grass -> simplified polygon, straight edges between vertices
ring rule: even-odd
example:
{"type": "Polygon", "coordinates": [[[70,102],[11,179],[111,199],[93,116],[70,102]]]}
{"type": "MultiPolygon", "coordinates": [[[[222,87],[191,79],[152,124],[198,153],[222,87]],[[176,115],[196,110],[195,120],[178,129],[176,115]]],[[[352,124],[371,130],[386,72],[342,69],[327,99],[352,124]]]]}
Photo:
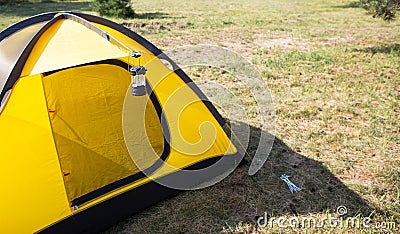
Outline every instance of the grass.
{"type": "MultiPolygon", "coordinates": [[[[151,207],[110,228],[106,233],[183,233],[214,232],[233,233],[253,232],[262,233],[362,233],[399,232],[400,224],[400,104],[400,21],[396,20],[389,24],[370,16],[353,1],[343,0],[282,0],[176,1],[153,1],[135,2],[137,18],[129,20],[113,19],[139,33],[164,51],[188,44],[210,44],[222,46],[239,53],[256,65],[263,75],[275,102],[276,118],[276,141],[263,169],[253,177],[247,175],[247,167],[242,167],[218,184],[203,190],[187,192],[151,207]],[[314,228],[296,226],[286,230],[278,227],[257,228],[256,220],[266,212],[276,218],[311,217],[320,218],[336,214],[336,208],[341,205],[347,206],[350,215],[371,216],[374,222],[396,222],[397,228],[330,227],[314,228]],[[303,190],[293,196],[279,177],[283,172],[292,175],[291,180],[303,190]]],[[[42,11],[65,10],[91,11],[87,1],[20,4],[12,6],[0,6],[0,28],[4,27],[28,16],[42,11]]],[[[190,68],[186,71],[198,82],[207,75],[229,86],[237,96],[248,96],[244,90],[231,85],[230,75],[214,69],[190,68]]],[[[253,121],[249,152],[254,153],[260,131],[257,121],[253,121]]],[[[253,102],[247,101],[248,110],[252,109],[253,102]]]]}
{"type": "Polygon", "coordinates": [[[89,1],[53,1],[49,0],[40,2],[39,0],[29,2],[25,3],[17,3],[10,5],[4,5],[0,6],[1,13],[0,14],[0,29],[3,29],[11,24],[31,16],[42,13],[47,12],[71,10],[76,11],[89,11],[91,10],[89,1]]]}

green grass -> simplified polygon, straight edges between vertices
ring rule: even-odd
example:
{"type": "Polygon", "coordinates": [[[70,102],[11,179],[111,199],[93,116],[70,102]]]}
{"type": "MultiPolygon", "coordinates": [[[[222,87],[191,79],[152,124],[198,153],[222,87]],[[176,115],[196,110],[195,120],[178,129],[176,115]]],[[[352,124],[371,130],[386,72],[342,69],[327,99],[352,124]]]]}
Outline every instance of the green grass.
{"type": "Polygon", "coordinates": [[[38,14],[46,12],[73,10],[74,11],[80,11],[87,12],[91,10],[90,3],[89,1],[51,1],[51,0],[39,2],[39,0],[33,0],[27,3],[17,3],[9,5],[0,5],[0,30],[8,26],[25,18],[38,14]]]}
{"type": "MultiPolygon", "coordinates": [[[[253,177],[246,175],[247,167],[242,167],[217,185],[198,191],[187,192],[149,208],[110,228],[106,233],[183,233],[214,232],[235,233],[251,232],[270,233],[360,233],[399,232],[400,222],[400,74],[400,21],[396,20],[389,24],[370,16],[353,1],[341,0],[282,0],[176,1],[153,1],[135,2],[137,18],[129,20],[113,19],[139,33],[165,51],[188,44],[211,44],[225,47],[241,54],[259,68],[274,98],[276,114],[277,140],[263,169],[253,177]],[[276,227],[269,229],[257,229],[256,218],[266,212],[276,217],[325,217],[329,214],[334,215],[338,205],[345,205],[351,215],[371,216],[375,222],[395,222],[398,229],[365,229],[354,227],[312,229],[299,227],[284,229],[276,227]],[[283,173],[291,174],[293,182],[303,188],[300,193],[292,195],[279,177],[283,173]]],[[[20,4],[13,6],[0,6],[0,28],[42,11],[69,10],[91,11],[87,1],[20,4]]],[[[248,94],[238,83],[235,87],[229,75],[215,69],[191,68],[186,70],[197,82],[207,75],[228,86],[246,100],[248,94]]],[[[253,108],[254,102],[247,98],[248,114],[254,119],[249,152],[254,153],[260,131],[253,108]]]]}

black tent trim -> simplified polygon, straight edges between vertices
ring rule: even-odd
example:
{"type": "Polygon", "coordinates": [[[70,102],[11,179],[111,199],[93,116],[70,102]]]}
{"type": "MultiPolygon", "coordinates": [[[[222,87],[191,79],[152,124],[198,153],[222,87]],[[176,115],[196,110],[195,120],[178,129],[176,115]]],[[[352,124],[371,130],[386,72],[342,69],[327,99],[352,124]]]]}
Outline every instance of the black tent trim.
{"type": "MultiPolygon", "coordinates": [[[[53,25],[57,20],[64,18],[64,16],[60,15],[53,18],[44,25],[41,28],[33,37],[24,49],[17,61],[6,82],[0,95],[0,100],[2,100],[6,92],[11,89],[19,78],[21,74],[23,68],[29,55],[33,48],[36,43],[47,29],[53,25]]],[[[24,26],[26,27],[31,25],[37,22],[32,18],[26,22],[22,21],[20,26],[24,26]]],[[[41,15],[37,16],[41,22],[45,21],[49,15],[45,14],[46,15],[41,15]]],[[[14,33],[17,31],[17,27],[14,27],[14,33]]],[[[11,33],[13,30],[11,30],[7,33],[11,33]]],[[[5,31],[8,29],[4,30],[5,31]]]]}
{"type": "Polygon", "coordinates": [[[52,20],[55,17],[53,16],[57,13],[51,12],[49,13],[45,13],[33,16],[18,22],[12,25],[0,32],[0,41],[1,41],[6,38],[20,30],[32,25],[52,20]]]}
{"type": "Polygon", "coordinates": [[[160,57],[166,60],[172,64],[175,73],[194,91],[203,102],[219,123],[222,126],[224,126],[226,122],[225,120],[208,99],[204,93],[195,85],[189,85],[194,83],[185,72],[172,60],[165,54],[159,49],[150,42],[136,33],[130,30],[122,25],[118,24],[107,19],[96,16],[83,13],[73,13],[89,21],[101,24],[119,31],[129,37],[141,44],[155,55],[160,57]]]}
{"type": "MultiPolygon", "coordinates": [[[[79,211],[68,217],[37,232],[40,233],[97,233],[120,221],[145,208],[160,201],[170,198],[179,194],[182,190],[175,189],[164,186],[155,181],[151,181],[143,185],[125,192],[85,210],[79,211]]],[[[196,170],[208,167],[214,164],[218,161],[222,159],[222,156],[218,157],[212,158],[199,162],[184,169],[189,170],[196,170]]],[[[162,177],[166,179],[176,176],[180,176],[181,172],[179,171],[162,177]]],[[[238,153],[230,157],[230,160],[234,160],[240,157],[238,153]]],[[[210,178],[220,174],[208,174],[210,178]]],[[[229,167],[226,163],[225,166],[229,167]]]]}
{"type": "MultiPolygon", "coordinates": [[[[45,233],[83,233],[95,233],[124,218],[152,204],[178,194],[181,190],[169,188],[154,181],[151,181],[143,185],[120,194],[114,197],[97,204],[88,209],[80,210],[68,217],[39,231],[45,233]]],[[[59,12],[53,12],[34,16],[28,19],[15,24],[4,30],[0,34],[0,41],[20,30],[31,25],[47,21],[37,33],[33,37],[26,46],[10,74],[0,94],[0,101],[8,90],[11,89],[19,78],[25,63],[34,46],[46,30],[57,21],[65,17],[59,12]]],[[[174,71],[198,96],[221,126],[225,125],[226,121],[220,114],[204,94],[193,82],[182,69],[181,69],[167,56],[151,43],[139,35],[123,26],[103,18],[83,13],[65,12],[76,15],[88,21],[101,24],[121,32],[141,44],[155,55],[160,56],[170,62],[174,66],[174,71]]],[[[201,161],[184,169],[187,170],[192,170],[204,168],[214,164],[224,157],[220,156],[201,161]]],[[[162,178],[170,178],[181,175],[182,171],[177,171],[162,178]]],[[[238,152],[227,160],[236,160],[239,153],[238,152]]],[[[224,163],[223,166],[228,167],[233,164],[224,163]]],[[[212,177],[220,175],[211,173],[208,175],[212,177]]],[[[158,160],[157,163],[163,163],[163,160],[158,160]]],[[[161,108],[157,112],[162,111],[161,108]]]]}
{"type": "Polygon", "coordinates": [[[122,33],[143,45],[147,50],[151,51],[154,55],[159,56],[171,63],[174,68],[174,72],[195,92],[202,101],[217,120],[221,126],[225,125],[225,120],[216,109],[200,89],[194,85],[189,85],[194,82],[189,78],[185,72],[176,65],[177,64],[151,43],[136,33],[121,25],[101,17],[83,13],[65,11],[67,12],[53,12],[34,16],[15,24],[4,30],[0,34],[0,41],[21,29],[39,22],[43,22],[48,21],[36,34],[31,40],[25,48],[9,76],[5,85],[0,95],[0,101],[7,91],[12,88],[15,83],[19,78],[25,63],[28,58],[31,51],[36,43],[44,32],[56,21],[66,17],[61,13],[66,13],[78,16],[90,22],[98,23],[104,25],[122,33]]]}

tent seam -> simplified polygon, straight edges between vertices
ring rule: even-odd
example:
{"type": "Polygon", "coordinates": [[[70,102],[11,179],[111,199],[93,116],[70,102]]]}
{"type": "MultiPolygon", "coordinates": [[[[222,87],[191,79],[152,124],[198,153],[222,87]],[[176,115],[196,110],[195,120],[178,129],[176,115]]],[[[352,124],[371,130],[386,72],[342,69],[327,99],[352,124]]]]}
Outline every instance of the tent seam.
{"type": "MultiPolygon", "coordinates": [[[[49,105],[46,97],[47,97],[46,91],[44,87],[44,83],[43,80],[45,76],[42,73],[41,75],[41,80],[43,92],[47,110],[47,115],[51,131],[51,134],[53,139],[53,143],[57,156],[59,168],[60,173],[63,181],[64,187],[65,196],[67,199],[69,207],[71,207],[70,197],[69,199],[68,194],[68,192],[67,194],[65,179],[62,170],[61,161],[60,163],[59,155],[56,142],[54,135],[54,132],[52,123],[50,115],[48,109],[49,109],[49,105]]],[[[72,212],[71,213],[72,215],[72,212]]]]}

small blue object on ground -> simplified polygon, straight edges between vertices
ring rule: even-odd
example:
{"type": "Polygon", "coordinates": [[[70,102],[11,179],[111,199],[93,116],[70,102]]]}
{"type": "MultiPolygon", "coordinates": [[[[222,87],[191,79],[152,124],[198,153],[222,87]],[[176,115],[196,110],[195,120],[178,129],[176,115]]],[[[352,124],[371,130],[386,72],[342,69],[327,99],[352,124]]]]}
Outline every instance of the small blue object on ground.
{"type": "Polygon", "coordinates": [[[292,193],[295,192],[299,192],[301,189],[295,185],[289,180],[289,176],[285,174],[284,174],[282,175],[281,175],[280,179],[281,179],[285,182],[286,182],[289,188],[292,193]]]}

